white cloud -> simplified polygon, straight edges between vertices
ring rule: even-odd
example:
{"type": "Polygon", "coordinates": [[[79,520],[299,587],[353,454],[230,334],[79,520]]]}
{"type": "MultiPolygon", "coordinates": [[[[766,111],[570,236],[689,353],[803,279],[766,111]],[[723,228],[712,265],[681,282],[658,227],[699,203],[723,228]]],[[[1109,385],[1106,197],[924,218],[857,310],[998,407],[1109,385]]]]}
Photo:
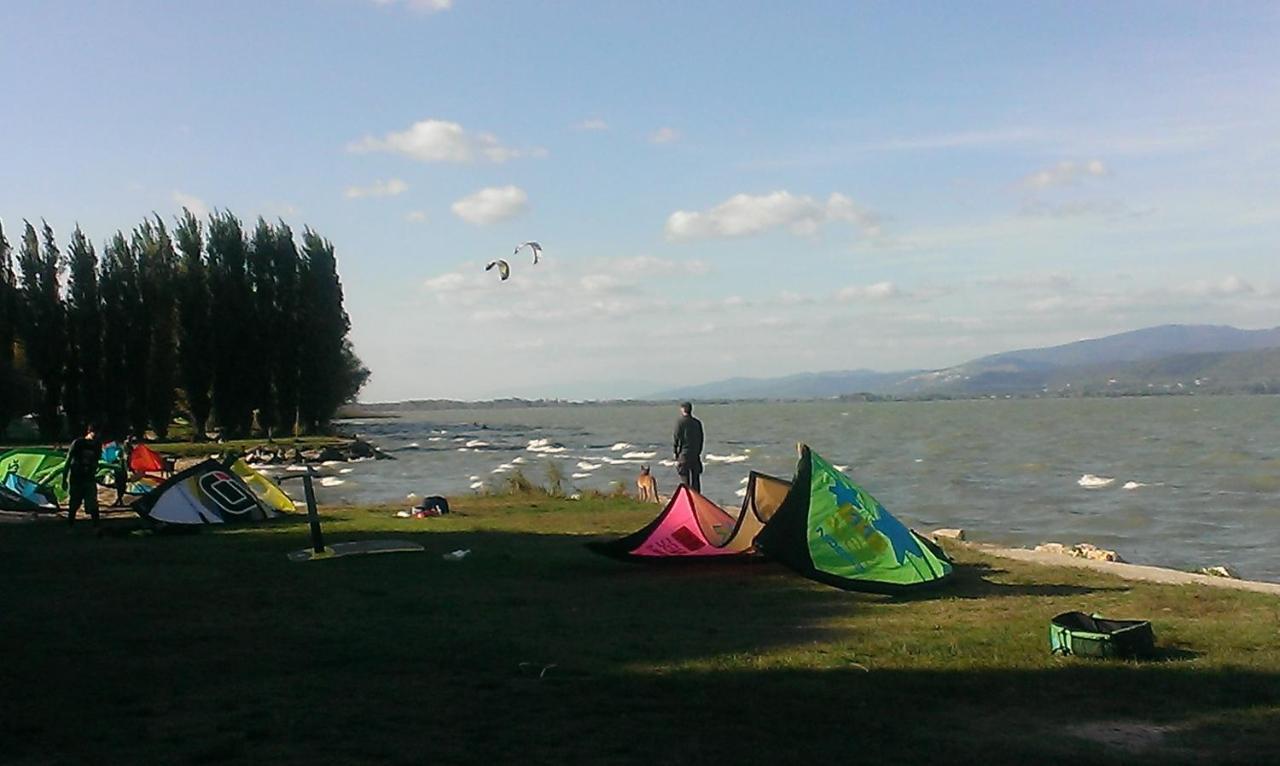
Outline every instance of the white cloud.
{"type": "Polygon", "coordinates": [[[1058,272],[1038,273],[1018,274],[984,278],[976,280],[977,285],[985,287],[992,287],[1023,291],[1064,291],[1074,288],[1076,284],[1076,278],[1070,275],[1058,272]]]}
{"type": "Polygon", "coordinates": [[[863,300],[880,301],[900,297],[904,294],[894,283],[887,281],[882,281],[868,285],[853,285],[845,287],[836,292],[836,296],[839,300],[846,301],[863,300]]]}
{"type": "Polygon", "coordinates": [[[1196,297],[1213,298],[1224,298],[1259,295],[1264,292],[1248,282],[1235,275],[1228,275],[1219,279],[1196,281],[1179,287],[1174,291],[1180,294],[1196,297]]]}
{"type": "Polygon", "coordinates": [[[608,125],[605,120],[597,117],[586,119],[580,122],[575,126],[578,130],[587,131],[603,131],[608,129],[608,125]]]}
{"type": "Polygon", "coordinates": [[[352,186],[345,189],[344,196],[349,199],[396,196],[403,193],[409,189],[408,184],[397,178],[392,178],[385,181],[378,180],[366,186],[352,186]]]}
{"type": "Polygon", "coordinates": [[[496,276],[484,272],[482,262],[464,264],[459,268],[426,280],[423,285],[436,299],[453,307],[474,309],[477,319],[490,320],[520,316],[550,321],[596,316],[628,316],[666,306],[668,299],[658,296],[666,293],[671,279],[707,274],[708,268],[702,261],[684,261],[638,256],[563,260],[547,258],[536,268],[514,263],[512,278],[495,291],[496,276]],[[566,293],[578,296],[575,301],[564,301],[566,293]]]}
{"type": "Polygon", "coordinates": [[[1118,201],[1094,200],[1076,200],[1055,204],[1036,199],[1030,199],[1024,203],[1018,212],[1019,216],[1029,218],[1062,219],[1096,218],[1111,222],[1148,217],[1158,212],[1152,206],[1135,208],[1118,201]]]}
{"type": "Polygon", "coordinates": [[[663,277],[684,275],[689,276],[699,276],[710,272],[710,267],[706,262],[699,259],[685,260],[665,259],[647,255],[602,259],[615,273],[633,277],[663,277]]]}
{"type": "Polygon", "coordinates": [[[680,132],[673,128],[664,126],[651,133],[648,140],[652,143],[657,144],[667,144],[677,142],[681,137],[680,132]]]}
{"type": "Polygon", "coordinates": [[[1104,162],[1098,159],[1094,159],[1082,162],[1070,161],[1062,161],[1052,166],[1036,171],[1025,178],[1023,184],[1034,189],[1043,189],[1073,184],[1086,178],[1106,176],[1110,171],[1104,162]]]}
{"type": "Polygon", "coordinates": [[[426,14],[441,12],[451,9],[453,5],[453,0],[371,0],[375,5],[382,6],[389,6],[401,4],[413,11],[426,14]]]}
{"type": "Polygon", "coordinates": [[[611,292],[617,290],[623,286],[622,280],[617,276],[605,274],[589,274],[580,278],[579,283],[583,291],[589,293],[611,292]]]}
{"type": "Polygon", "coordinates": [[[666,224],[666,237],[671,240],[685,240],[750,236],[778,227],[786,227],[795,235],[806,236],[814,234],[822,224],[834,221],[854,222],[867,236],[877,236],[880,232],[878,218],[871,212],[861,208],[845,195],[833,193],[824,203],[806,195],[794,195],[787,191],[777,191],[764,195],[738,194],[705,212],[679,210],[670,215],[666,224]]]}
{"type": "MultiPolygon", "coordinates": [[[[1132,284],[1113,287],[1091,287],[1087,290],[1064,290],[1026,303],[1026,310],[1037,315],[1053,315],[1077,321],[1083,316],[1108,318],[1117,320],[1135,316],[1154,318],[1143,322],[1168,321],[1166,317],[1180,317],[1182,322],[1204,310],[1217,312],[1228,310],[1242,312],[1256,306],[1270,311],[1275,298],[1280,292],[1274,285],[1260,285],[1235,275],[1217,277],[1163,285],[1132,284]]],[[[1209,315],[1203,320],[1218,322],[1224,321],[1209,315]]]]}
{"type": "Polygon", "coordinates": [[[427,221],[428,217],[425,211],[417,210],[410,211],[405,214],[405,220],[412,223],[422,223],[427,221]]]}
{"type": "Polygon", "coordinates": [[[501,187],[488,187],[455,202],[450,206],[453,213],[467,222],[478,225],[486,225],[510,219],[524,212],[528,208],[527,195],[521,188],[512,185],[501,187]]]}
{"type": "Polygon", "coordinates": [[[430,292],[439,293],[455,292],[467,284],[467,279],[462,273],[454,272],[450,272],[427,280],[423,283],[424,288],[430,292]]]}
{"type": "Polygon", "coordinates": [[[469,134],[459,123],[443,120],[427,119],[416,122],[405,130],[389,132],[381,137],[366,136],[348,145],[348,150],[356,153],[387,152],[400,154],[422,162],[440,162],[469,163],[481,158],[494,163],[502,163],[518,157],[543,157],[548,153],[543,148],[517,149],[503,145],[492,133],[469,134]]]}
{"type": "Polygon", "coordinates": [[[171,195],[174,202],[190,211],[194,215],[199,218],[206,218],[211,213],[209,206],[201,199],[195,196],[180,191],[174,190],[171,195]]]}

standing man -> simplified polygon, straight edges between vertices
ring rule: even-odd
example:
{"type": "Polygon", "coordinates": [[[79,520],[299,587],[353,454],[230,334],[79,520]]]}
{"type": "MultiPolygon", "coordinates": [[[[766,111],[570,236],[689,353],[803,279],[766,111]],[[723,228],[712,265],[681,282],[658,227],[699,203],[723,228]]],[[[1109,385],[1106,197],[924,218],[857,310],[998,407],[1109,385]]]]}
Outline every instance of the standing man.
{"type": "Polygon", "coordinates": [[[696,492],[701,492],[700,478],[703,468],[700,457],[703,448],[704,434],[701,422],[692,415],[693,405],[689,402],[685,402],[680,405],[681,416],[675,426],[673,450],[681,482],[696,492]]]}
{"type": "Polygon", "coordinates": [[[62,480],[69,492],[68,521],[69,526],[74,523],[78,511],[83,504],[97,528],[99,522],[99,512],[97,492],[96,474],[101,456],[101,445],[97,439],[95,426],[91,424],[86,427],[84,435],[74,440],[69,447],[62,474],[62,480]]]}

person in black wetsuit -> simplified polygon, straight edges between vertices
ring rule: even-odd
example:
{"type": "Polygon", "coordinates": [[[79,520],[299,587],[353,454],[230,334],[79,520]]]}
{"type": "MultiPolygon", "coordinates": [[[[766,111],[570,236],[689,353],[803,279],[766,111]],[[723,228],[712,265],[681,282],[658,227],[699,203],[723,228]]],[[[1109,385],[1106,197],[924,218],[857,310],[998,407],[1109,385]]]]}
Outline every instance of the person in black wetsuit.
{"type": "Polygon", "coordinates": [[[681,483],[697,492],[701,492],[700,476],[702,472],[701,454],[703,447],[704,436],[702,422],[692,415],[693,405],[689,402],[685,402],[680,405],[681,416],[675,427],[673,450],[681,483]]]}
{"type": "Polygon", "coordinates": [[[84,435],[74,440],[69,447],[61,478],[69,492],[68,525],[72,525],[82,504],[90,516],[95,528],[99,525],[99,514],[96,475],[102,451],[101,445],[97,438],[95,427],[91,424],[86,427],[84,435]]]}

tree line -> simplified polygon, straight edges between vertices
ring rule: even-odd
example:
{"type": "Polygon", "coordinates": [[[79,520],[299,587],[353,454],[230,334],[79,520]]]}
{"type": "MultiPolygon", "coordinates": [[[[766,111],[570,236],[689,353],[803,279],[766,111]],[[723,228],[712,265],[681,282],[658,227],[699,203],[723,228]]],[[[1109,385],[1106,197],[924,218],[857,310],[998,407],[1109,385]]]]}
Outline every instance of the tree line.
{"type": "Polygon", "coordinates": [[[333,244],[307,226],[298,242],[288,224],[259,219],[251,232],[230,211],[213,212],[204,222],[185,207],[169,228],[159,214],[109,238],[99,252],[77,225],[63,249],[47,222],[38,228],[26,220],[18,242],[11,244],[0,221],[0,434],[17,417],[33,411],[41,438],[53,441],[92,422],[113,437],[151,432],[166,439],[174,414],[185,414],[198,441],[214,425],[225,438],[320,432],[340,405],[354,398],[369,376],[348,339],[349,327],[333,244]]]}

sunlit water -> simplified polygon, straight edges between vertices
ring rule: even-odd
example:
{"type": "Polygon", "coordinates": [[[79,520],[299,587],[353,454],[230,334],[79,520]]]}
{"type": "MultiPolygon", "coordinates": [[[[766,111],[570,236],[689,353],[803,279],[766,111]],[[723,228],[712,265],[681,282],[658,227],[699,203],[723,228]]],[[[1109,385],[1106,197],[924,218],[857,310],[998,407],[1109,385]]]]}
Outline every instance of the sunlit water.
{"type": "MultiPolygon", "coordinates": [[[[1129,561],[1187,569],[1227,563],[1249,579],[1280,580],[1280,397],[1257,397],[960,401],[951,402],[738,404],[697,407],[706,429],[704,492],[725,506],[737,506],[741,480],[753,469],[789,478],[795,466],[795,443],[804,441],[860,482],[891,510],[916,528],[961,527],[975,540],[1023,545],[1087,542],[1116,550],[1129,561]]],[[[673,408],[600,406],[538,409],[421,411],[393,420],[348,421],[343,425],[394,453],[399,460],[356,463],[318,488],[321,502],[405,503],[409,493],[455,496],[474,491],[473,484],[499,484],[516,469],[543,484],[554,462],[574,489],[605,489],[621,481],[632,491],[640,464],[650,464],[665,495],[677,481],[670,459],[670,434],[677,414],[673,408]]]]}

